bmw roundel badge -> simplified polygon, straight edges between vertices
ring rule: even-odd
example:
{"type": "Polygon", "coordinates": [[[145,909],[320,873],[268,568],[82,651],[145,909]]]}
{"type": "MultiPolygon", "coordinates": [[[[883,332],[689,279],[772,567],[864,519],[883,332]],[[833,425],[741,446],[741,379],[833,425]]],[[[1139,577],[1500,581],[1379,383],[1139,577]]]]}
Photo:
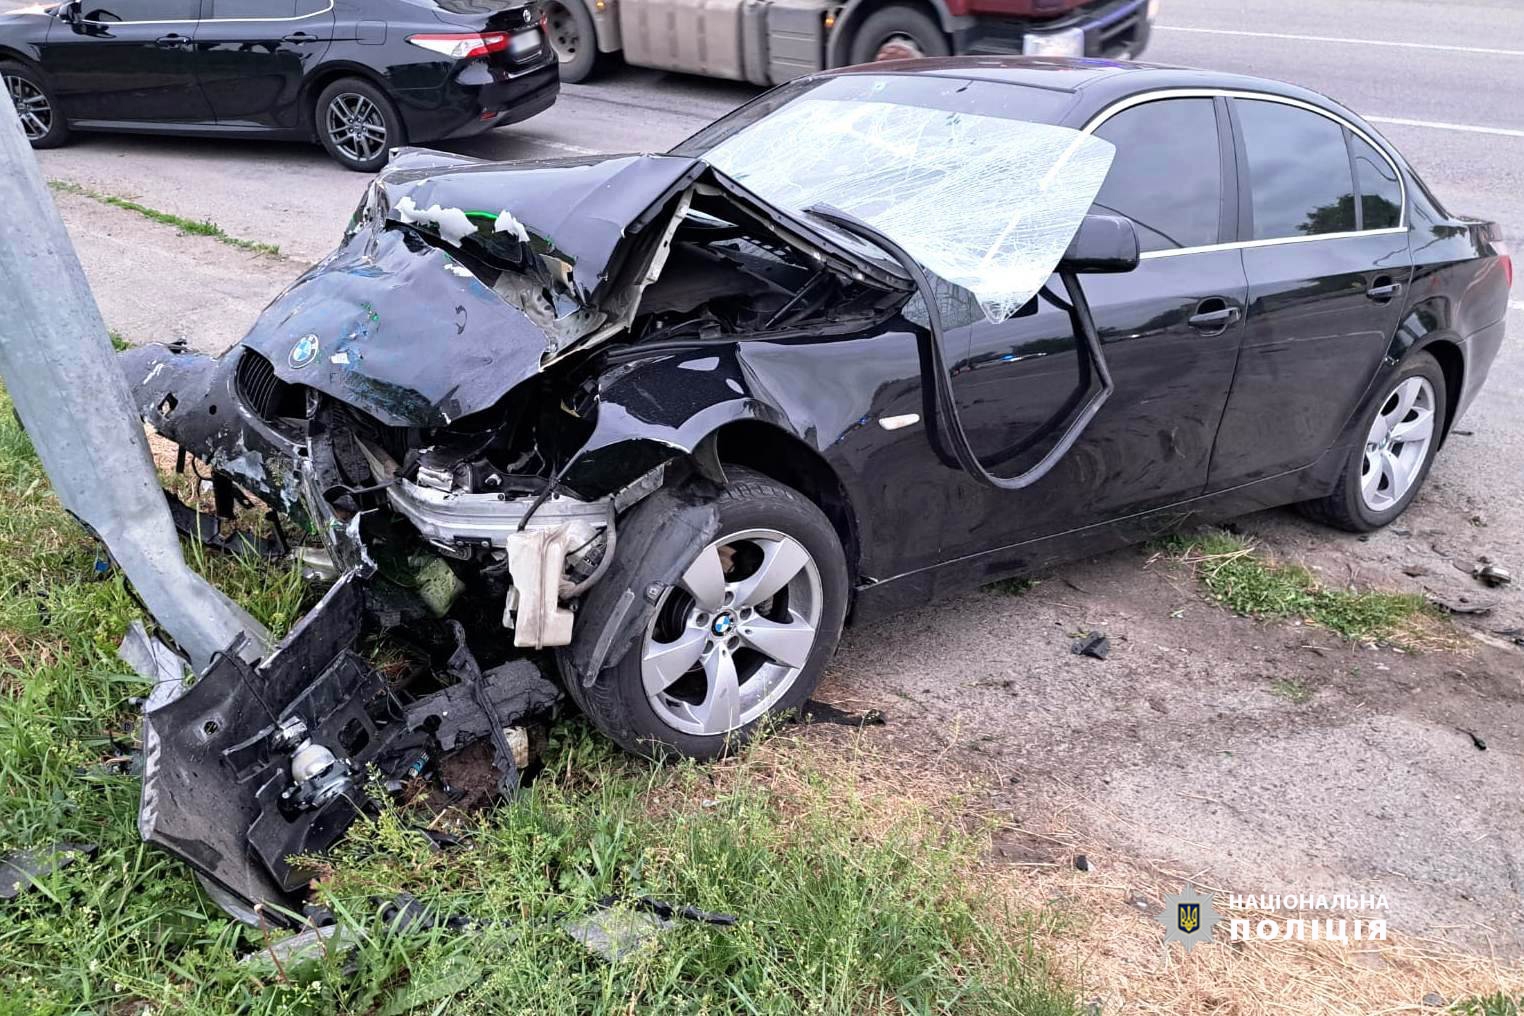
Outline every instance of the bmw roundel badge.
{"type": "Polygon", "coordinates": [[[298,339],[291,349],[287,359],[290,367],[297,369],[307,366],[316,359],[319,349],[319,338],[314,334],[309,333],[298,339]]]}

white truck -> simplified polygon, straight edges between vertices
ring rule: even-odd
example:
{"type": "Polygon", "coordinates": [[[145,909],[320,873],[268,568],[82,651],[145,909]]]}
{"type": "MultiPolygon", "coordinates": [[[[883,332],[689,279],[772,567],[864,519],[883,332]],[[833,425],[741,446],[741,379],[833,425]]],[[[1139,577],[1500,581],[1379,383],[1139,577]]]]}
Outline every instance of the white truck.
{"type": "Polygon", "coordinates": [[[958,55],[1033,55],[1130,59],[1145,48],[1159,0],[684,0],[545,0],[543,7],[548,34],[559,57],[562,81],[577,82],[588,79],[616,53],[632,65],[773,85],[822,69],[881,60],[958,55]]]}

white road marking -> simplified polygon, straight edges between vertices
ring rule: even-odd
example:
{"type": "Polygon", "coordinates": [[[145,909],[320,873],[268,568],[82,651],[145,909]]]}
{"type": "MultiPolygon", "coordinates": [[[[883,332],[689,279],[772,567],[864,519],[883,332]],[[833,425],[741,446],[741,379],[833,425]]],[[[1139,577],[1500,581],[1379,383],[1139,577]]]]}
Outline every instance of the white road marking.
{"type": "Polygon", "coordinates": [[[1510,137],[1524,138],[1524,129],[1518,129],[1417,120],[1404,118],[1381,116],[1365,116],[1366,120],[1376,123],[1436,129],[1510,137]]]}
{"type": "Polygon", "coordinates": [[[1152,30],[1300,41],[1383,47],[1404,48],[1474,54],[1524,57],[1524,50],[1481,47],[1473,47],[1439,44],[1281,33],[1161,25],[1155,24],[1152,30]]]}

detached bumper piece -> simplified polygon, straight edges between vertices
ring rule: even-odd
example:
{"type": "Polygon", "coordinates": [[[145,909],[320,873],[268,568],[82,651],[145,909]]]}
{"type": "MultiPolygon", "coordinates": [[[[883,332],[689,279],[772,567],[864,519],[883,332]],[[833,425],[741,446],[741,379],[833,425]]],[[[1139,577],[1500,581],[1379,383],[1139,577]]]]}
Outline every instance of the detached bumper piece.
{"type": "Polygon", "coordinates": [[[297,924],[310,873],[295,863],[296,858],[320,854],[334,845],[358,817],[378,807],[370,795],[378,785],[397,791],[409,780],[437,778],[446,755],[483,741],[491,745],[500,794],[516,791],[528,755],[526,725],[550,719],[562,695],[529,660],[516,660],[483,672],[467,647],[458,623],[444,626],[455,645],[443,668],[456,683],[407,702],[354,650],[366,628],[367,604],[363,581],[351,574],[339,581],[272,654],[255,664],[245,663],[236,645],[219,654],[200,676],[179,674],[157,642],[145,652],[141,628],[132,633],[122,655],[156,681],[144,717],[145,766],[139,824],[143,838],[192,865],[225,908],[239,917],[260,916],[274,924],[297,924]]]}

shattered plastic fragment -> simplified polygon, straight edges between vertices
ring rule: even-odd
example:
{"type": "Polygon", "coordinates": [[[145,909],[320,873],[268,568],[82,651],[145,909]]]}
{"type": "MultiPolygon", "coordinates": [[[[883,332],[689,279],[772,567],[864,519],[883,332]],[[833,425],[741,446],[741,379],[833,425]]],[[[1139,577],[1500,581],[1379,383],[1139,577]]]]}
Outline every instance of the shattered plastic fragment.
{"type": "Polygon", "coordinates": [[[505,208],[497,216],[494,226],[494,232],[501,233],[505,232],[510,233],[522,242],[529,242],[529,235],[524,225],[505,208]]]}
{"type": "Polygon", "coordinates": [[[1002,321],[1035,295],[1058,264],[1106,177],[1115,151],[1110,142],[1065,127],[883,102],[802,98],[737,133],[706,153],[702,159],[767,201],[799,213],[821,203],[853,214],[895,239],[931,272],[974,293],[989,320],[1002,321]]]}

